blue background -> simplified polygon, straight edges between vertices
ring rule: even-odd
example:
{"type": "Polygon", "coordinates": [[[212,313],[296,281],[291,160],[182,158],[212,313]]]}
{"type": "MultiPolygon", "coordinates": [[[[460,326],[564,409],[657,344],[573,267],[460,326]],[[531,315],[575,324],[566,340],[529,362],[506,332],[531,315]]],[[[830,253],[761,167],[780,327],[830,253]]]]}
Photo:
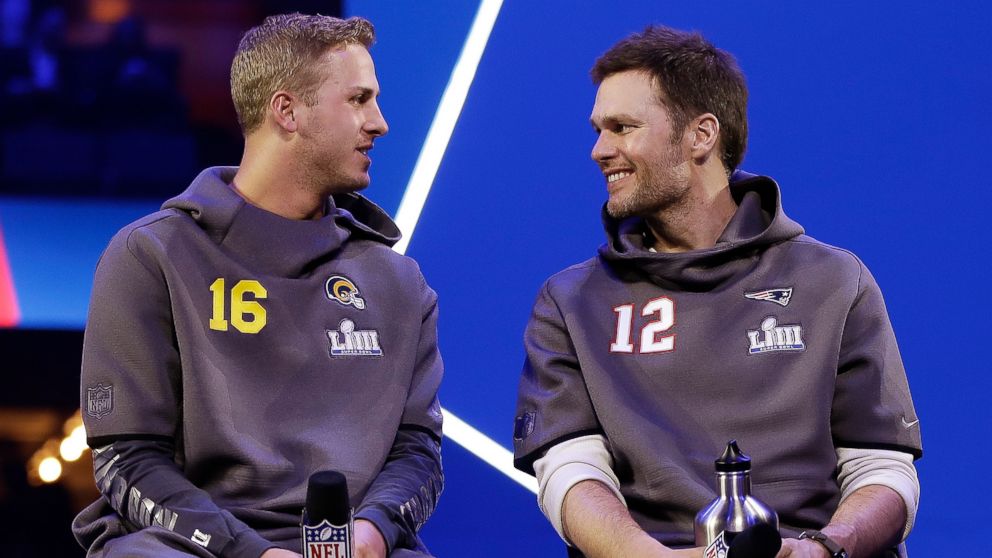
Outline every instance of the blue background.
{"type": "MultiPolygon", "coordinates": [[[[504,4],[408,252],[418,260],[441,301],[440,339],[447,370],[441,398],[447,408],[508,448],[521,352],[521,336],[536,292],[547,275],[591,256],[603,238],[597,215],[605,196],[604,182],[588,156],[595,138],[587,121],[596,90],[587,76],[593,60],[618,39],[653,22],[697,31],[737,57],[750,86],[750,143],[743,169],[776,177],[782,187],[785,210],[817,239],[854,250],[873,271],[885,294],[922,422],[925,457],[917,464],[924,493],[909,549],[914,556],[967,555],[974,547],[971,537],[987,532],[979,473],[990,462],[989,366],[980,357],[990,306],[989,232],[981,224],[990,201],[984,164],[990,153],[992,58],[988,35],[992,11],[984,2],[773,3],[627,1],[619,8],[597,2],[511,1],[504,4]]],[[[353,0],[346,9],[374,20],[380,39],[374,50],[390,134],[375,144],[371,198],[394,213],[475,10],[475,2],[381,2],[353,0]]],[[[95,260],[113,231],[161,202],[105,204],[0,198],[0,215],[25,327],[82,327],[95,260]]],[[[444,449],[447,486],[436,514],[423,533],[438,556],[563,556],[561,544],[537,509],[534,496],[449,440],[444,449]]]]}

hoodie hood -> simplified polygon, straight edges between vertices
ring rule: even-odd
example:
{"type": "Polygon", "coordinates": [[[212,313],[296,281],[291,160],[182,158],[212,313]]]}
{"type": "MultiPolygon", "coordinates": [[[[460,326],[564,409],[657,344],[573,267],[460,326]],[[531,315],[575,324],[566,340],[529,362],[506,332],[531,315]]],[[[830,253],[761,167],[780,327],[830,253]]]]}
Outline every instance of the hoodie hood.
{"type": "Polygon", "coordinates": [[[609,216],[604,205],[602,217],[608,240],[599,250],[599,254],[617,273],[646,275],[652,282],[665,288],[700,292],[714,289],[730,278],[751,268],[756,261],[756,255],[769,246],[791,239],[804,233],[802,226],[787,217],[782,209],[779,187],[771,178],[736,170],[730,178],[730,193],[739,207],[713,248],[679,253],[654,253],[645,247],[645,235],[650,234],[644,220],[638,217],[616,220],[609,216]]]}
{"type": "Polygon", "coordinates": [[[279,276],[299,276],[317,260],[322,260],[341,248],[348,239],[366,239],[392,247],[400,238],[400,230],[384,211],[366,198],[356,193],[342,194],[328,198],[325,215],[318,220],[298,220],[288,219],[254,206],[244,200],[231,186],[238,167],[214,167],[203,170],[182,194],[165,202],[162,210],[177,210],[187,215],[217,243],[236,258],[249,260],[254,267],[279,276]]]}

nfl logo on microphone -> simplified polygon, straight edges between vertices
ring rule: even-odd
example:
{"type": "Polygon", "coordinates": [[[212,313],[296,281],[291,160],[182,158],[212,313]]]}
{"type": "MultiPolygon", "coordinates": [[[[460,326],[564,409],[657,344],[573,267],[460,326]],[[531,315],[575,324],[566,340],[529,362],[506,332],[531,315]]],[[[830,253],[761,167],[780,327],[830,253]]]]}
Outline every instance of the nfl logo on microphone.
{"type": "Polygon", "coordinates": [[[304,539],[304,558],[352,558],[351,542],[349,534],[350,526],[337,527],[325,520],[318,525],[314,526],[303,525],[304,539]]]}
{"type": "Polygon", "coordinates": [[[706,548],[704,551],[704,558],[726,558],[729,550],[724,537],[724,532],[721,532],[706,548]]]}

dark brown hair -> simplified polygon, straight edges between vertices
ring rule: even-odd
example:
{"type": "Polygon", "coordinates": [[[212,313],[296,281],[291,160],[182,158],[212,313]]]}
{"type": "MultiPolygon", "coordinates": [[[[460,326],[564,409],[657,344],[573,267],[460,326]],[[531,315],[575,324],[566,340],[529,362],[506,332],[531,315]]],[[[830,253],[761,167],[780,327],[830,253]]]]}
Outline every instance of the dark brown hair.
{"type": "Polygon", "coordinates": [[[638,70],[649,72],[658,87],[659,99],[669,111],[676,132],[673,141],[679,141],[690,120],[706,112],[714,114],[720,123],[720,157],[728,174],[737,168],[743,158],[747,142],[747,86],[743,75],[732,55],[715,47],[697,32],[690,33],[662,26],[648,26],[643,32],[633,34],[617,43],[597,59],[591,71],[592,79],[597,85],[611,75],[625,71],[638,70]]]}

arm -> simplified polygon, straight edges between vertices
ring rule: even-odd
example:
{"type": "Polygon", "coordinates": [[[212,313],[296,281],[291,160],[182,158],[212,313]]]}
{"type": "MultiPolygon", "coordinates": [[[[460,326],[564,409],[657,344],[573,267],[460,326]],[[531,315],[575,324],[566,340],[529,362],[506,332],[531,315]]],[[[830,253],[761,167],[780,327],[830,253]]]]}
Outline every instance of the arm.
{"type": "Polygon", "coordinates": [[[93,449],[94,469],[97,486],[103,496],[131,529],[161,527],[185,540],[187,545],[194,543],[206,549],[216,556],[258,556],[273,545],[228,512],[218,507],[205,492],[196,487],[185,478],[173,458],[173,448],[171,442],[163,440],[121,440],[93,449]]]}
{"type": "Polygon", "coordinates": [[[359,546],[371,545],[379,548],[382,554],[374,553],[368,556],[385,556],[398,546],[418,548],[417,532],[433,512],[443,487],[443,476],[441,472],[440,443],[425,432],[400,430],[385,465],[371,486],[364,500],[356,511],[356,539],[361,544],[355,546],[360,555],[373,549],[359,550],[359,546]],[[381,541],[376,540],[375,534],[381,535],[381,541]],[[371,525],[359,525],[364,521],[371,525]]]}
{"type": "Polygon", "coordinates": [[[436,342],[437,320],[436,294],[422,283],[424,313],[421,320],[421,328],[414,371],[401,423],[385,465],[373,481],[363,501],[356,511],[356,537],[361,546],[355,548],[360,556],[386,556],[397,547],[422,548],[417,532],[434,511],[444,483],[441,465],[440,449],[442,416],[437,394],[443,372],[443,368],[436,342]]]}
{"type": "MultiPolygon", "coordinates": [[[[912,461],[922,455],[919,427],[895,338],[879,289],[869,271],[860,263],[857,289],[845,324],[839,356],[832,415],[832,426],[838,458],[838,481],[841,487],[841,502],[828,524],[821,531],[842,546],[853,557],[869,557],[894,546],[908,535],[915,517],[919,494],[919,485],[912,461]]],[[[823,545],[807,540],[786,539],[780,556],[820,557],[829,555],[823,545]]]]}
{"type": "Polygon", "coordinates": [[[701,551],[697,548],[686,551],[671,551],[645,533],[629,514],[616,477],[612,469],[613,464],[603,436],[591,435],[569,440],[556,445],[534,464],[539,486],[538,500],[542,510],[564,541],[579,548],[589,558],[603,556],[699,556],[701,551]]]}
{"type": "Polygon", "coordinates": [[[578,547],[590,558],[598,556],[701,556],[701,550],[672,551],[654,540],[638,526],[627,510],[613,467],[613,461],[591,402],[566,322],[554,296],[550,280],[538,295],[525,336],[526,359],[520,383],[514,432],[515,467],[537,477],[539,487],[538,504],[553,526],[566,543],[578,547]]]}
{"type": "Polygon", "coordinates": [[[133,529],[161,526],[189,544],[196,544],[219,556],[259,556],[271,544],[219,506],[185,477],[175,460],[174,434],[180,430],[180,368],[168,288],[154,260],[141,249],[140,233],[124,231],[114,238],[98,264],[85,336],[81,377],[81,393],[83,413],[89,444],[93,449],[94,471],[97,487],[126,524],[133,529]]]}
{"type": "Polygon", "coordinates": [[[679,550],[669,549],[645,533],[633,519],[625,506],[607,486],[596,480],[584,480],[573,486],[566,494],[563,507],[563,533],[589,558],[628,556],[633,557],[686,557],[702,557],[702,548],[679,550]]]}
{"type": "MultiPolygon", "coordinates": [[[[821,531],[846,549],[851,556],[871,556],[904,540],[911,529],[919,498],[919,485],[911,454],[887,450],[869,450],[837,448],[839,468],[838,479],[842,489],[841,503],[829,524],[821,531]]],[[[800,552],[799,543],[814,556],[820,556],[821,545],[811,546],[811,541],[797,541],[793,539],[783,542],[795,552],[800,552]]],[[[807,556],[800,553],[795,556],[807,556]]]]}
{"type": "MultiPolygon", "coordinates": [[[[897,492],[885,486],[877,485],[869,485],[857,490],[841,503],[828,525],[820,531],[844,547],[851,558],[870,557],[896,545],[906,524],[907,514],[903,499],[897,492]]],[[[785,539],[778,558],[828,558],[829,554],[823,546],[810,540],[785,539]]]]}

